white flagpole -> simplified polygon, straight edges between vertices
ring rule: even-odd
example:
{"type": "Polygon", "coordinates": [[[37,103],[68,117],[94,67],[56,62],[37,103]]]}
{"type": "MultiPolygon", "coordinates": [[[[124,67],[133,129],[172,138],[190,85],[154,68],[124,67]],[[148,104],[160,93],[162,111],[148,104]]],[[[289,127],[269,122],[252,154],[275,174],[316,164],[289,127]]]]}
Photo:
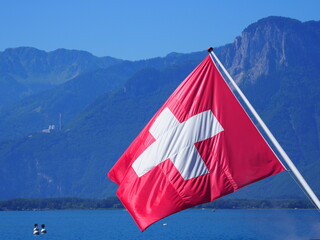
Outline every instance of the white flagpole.
{"type": "Polygon", "coordinates": [[[208,50],[208,51],[213,61],[214,58],[215,60],[220,66],[223,71],[229,79],[231,83],[254,116],[274,145],[293,173],[314,203],[317,207],[319,210],[320,208],[320,202],[319,200],[303,177],[298,170],[289,157],[275,138],[271,132],[263,121],[253,107],[241,90],[227,71],[214,53],[212,48],[211,46],[208,50]]]}

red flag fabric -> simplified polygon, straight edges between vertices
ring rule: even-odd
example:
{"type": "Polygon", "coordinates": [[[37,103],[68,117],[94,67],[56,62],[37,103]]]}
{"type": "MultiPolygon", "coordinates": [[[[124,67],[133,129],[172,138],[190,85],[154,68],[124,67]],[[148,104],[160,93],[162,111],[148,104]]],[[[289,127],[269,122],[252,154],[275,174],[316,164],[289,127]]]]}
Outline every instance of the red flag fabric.
{"type": "Polygon", "coordinates": [[[119,185],[117,195],[142,231],[155,222],[171,214],[196,205],[212,201],[220,197],[233,192],[249,184],[280,172],[285,169],[254,125],[220,74],[209,55],[181,84],[168,99],[124,153],[108,174],[109,178],[119,185]]]}

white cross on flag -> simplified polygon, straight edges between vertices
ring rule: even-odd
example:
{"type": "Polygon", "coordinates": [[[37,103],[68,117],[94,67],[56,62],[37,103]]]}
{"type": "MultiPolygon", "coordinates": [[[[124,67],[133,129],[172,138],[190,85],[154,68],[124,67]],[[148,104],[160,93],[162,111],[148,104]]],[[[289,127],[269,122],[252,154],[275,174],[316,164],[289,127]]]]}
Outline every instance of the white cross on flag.
{"type": "Polygon", "coordinates": [[[155,222],[171,214],[196,205],[212,201],[220,197],[233,192],[249,184],[285,170],[282,165],[249,118],[218,71],[209,55],[182,83],[174,92],[132,143],[108,174],[109,178],[119,185],[117,195],[120,199],[142,231],[155,222]]]}

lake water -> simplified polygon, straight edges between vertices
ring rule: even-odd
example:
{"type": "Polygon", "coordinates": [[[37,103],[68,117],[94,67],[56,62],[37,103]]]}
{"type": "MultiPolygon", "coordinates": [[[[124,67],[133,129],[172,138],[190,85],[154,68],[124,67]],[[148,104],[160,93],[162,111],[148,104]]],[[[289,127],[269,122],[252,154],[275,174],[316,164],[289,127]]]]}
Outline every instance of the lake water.
{"type": "Polygon", "coordinates": [[[81,240],[92,239],[96,240],[105,239],[119,240],[144,239],[186,240],[193,239],[245,240],[256,239],[262,240],[277,239],[281,240],[286,239],[290,240],[301,239],[320,239],[320,213],[315,210],[217,210],[213,212],[209,209],[200,210],[191,209],[170,216],[150,226],[145,232],[141,233],[129,214],[129,213],[123,210],[91,210],[69,211],[32,211],[10,212],[0,212],[0,239],[7,240],[46,240],[81,240]],[[42,224],[46,224],[47,234],[37,236],[33,236],[32,232],[34,223],[42,224]]]}

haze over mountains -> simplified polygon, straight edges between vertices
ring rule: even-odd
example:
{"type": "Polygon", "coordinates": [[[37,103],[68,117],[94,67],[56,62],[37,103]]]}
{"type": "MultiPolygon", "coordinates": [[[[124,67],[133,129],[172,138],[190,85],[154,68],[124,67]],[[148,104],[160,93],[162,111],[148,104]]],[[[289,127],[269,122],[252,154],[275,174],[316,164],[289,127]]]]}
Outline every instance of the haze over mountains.
{"type": "MultiPolygon", "coordinates": [[[[0,199],[23,197],[60,197],[69,196],[101,198],[114,195],[116,187],[105,175],[139,132],[171,93],[202,60],[207,55],[206,51],[186,54],[172,53],[163,58],[157,58],[132,62],[108,57],[99,58],[82,51],[60,49],[49,53],[32,48],[21,47],[0,52],[0,187],[0,199]]],[[[248,26],[234,42],[215,49],[217,55],[265,121],[280,143],[298,166],[316,192],[320,194],[320,137],[320,22],[312,21],[303,23],[293,19],[278,17],[268,17],[248,26]]],[[[303,197],[301,192],[287,173],[283,173],[248,187],[229,197],[263,198],[288,198],[303,197]]]]}

